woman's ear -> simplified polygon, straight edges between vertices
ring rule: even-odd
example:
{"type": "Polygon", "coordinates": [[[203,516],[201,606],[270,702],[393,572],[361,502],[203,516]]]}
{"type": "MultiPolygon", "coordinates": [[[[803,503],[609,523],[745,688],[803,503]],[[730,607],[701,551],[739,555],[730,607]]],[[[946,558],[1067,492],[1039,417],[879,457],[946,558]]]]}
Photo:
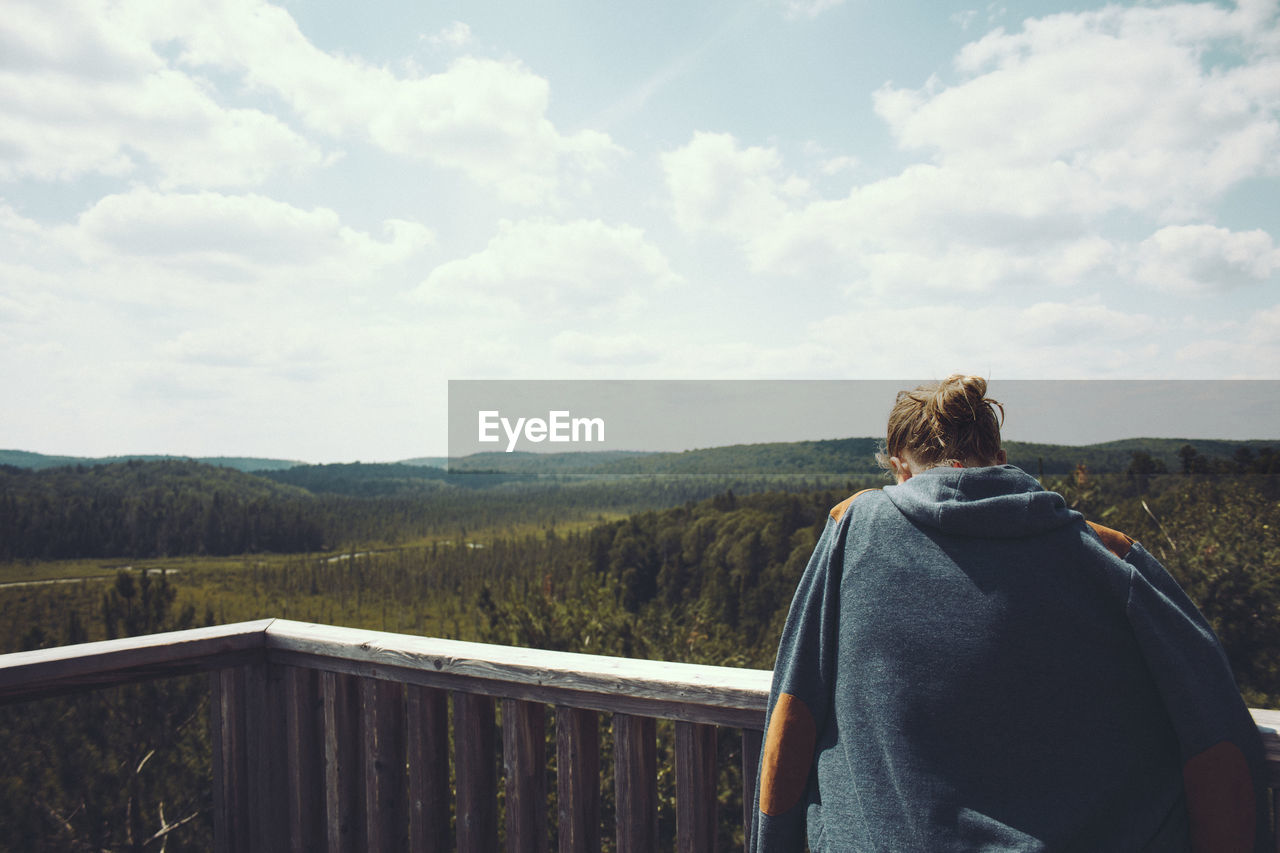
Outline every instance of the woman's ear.
{"type": "Polygon", "coordinates": [[[894,456],[889,458],[889,461],[895,476],[897,483],[901,484],[912,477],[913,473],[906,462],[898,457],[894,456]]]}

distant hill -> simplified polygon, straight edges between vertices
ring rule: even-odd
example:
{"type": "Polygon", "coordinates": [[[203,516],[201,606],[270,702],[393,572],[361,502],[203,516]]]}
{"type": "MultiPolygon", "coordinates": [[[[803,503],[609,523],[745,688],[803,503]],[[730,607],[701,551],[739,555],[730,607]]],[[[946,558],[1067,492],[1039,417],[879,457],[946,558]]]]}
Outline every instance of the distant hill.
{"type": "Polygon", "coordinates": [[[487,471],[498,471],[536,474],[627,473],[627,463],[637,459],[679,455],[641,451],[592,451],[545,453],[488,451],[447,460],[450,472],[487,471]]]}
{"type": "Polygon", "coordinates": [[[1172,473],[1181,470],[1180,449],[1190,444],[1201,458],[1223,461],[1237,461],[1241,452],[1256,455],[1265,450],[1280,451],[1280,440],[1259,440],[1237,441],[1178,438],[1134,438],[1080,446],[1011,442],[1003,442],[1010,462],[1033,474],[1060,475],[1069,473],[1083,462],[1094,473],[1124,473],[1128,468],[1135,453],[1145,453],[1172,473]]]}
{"type": "MultiPolygon", "coordinates": [[[[879,475],[881,471],[874,459],[880,439],[862,437],[814,441],[745,444],[674,452],[601,451],[552,453],[484,452],[460,458],[420,457],[395,463],[342,463],[314,466],[289,460],[236,457],[208,457],[191,461],[260,475],[312,491],[362,496],[415,493],[447,486],[487,487],[517,479],[554,477],[735,476],[879,475]]],[[[1034,475],[1061,475],[1069,473],[1082,463],[1095,473],[1124,473],[1136,452],[1144,453],[1171,472],[1181,470],[1180,448],[1190,444],[1202,458],[1232,461],[1241,453],[1258,453],[1268,448],[1280,450],[1280,440],[1233,441],[1179,438],[1135,438],[1081,446],[1005,441],[1009,461],[1034,475]]],[[[0,464],[27,469],[106,465],[132,460],[179,461],[184,457],[145,455],[94,458],[54,456],[16,450],[0,450],[0,464]]]]}
{"type": "Polygon", "coordinates": [[[411,459],[400,460],[398,464],[438,468],[447,468],[449,461],[449,457],[416,457],[411,459]]]}
{"type": "MultiPolygon", "coordinates": [[[[526,473],[546,476],[575,475],[631,477],[669,475],[835,475],[848,476],[877,475],[882,472],[874,458],[882,440],[873,438],[847,438],[829,440],[736,445],[667,453],[580,452],[547,454],[487,452],[450,461],[450,471],[482,470],[526,473]]],[[[1201,457],[1231,461],[1243,450],[1255,454],[1267,448],[1280,448],[1280,441],[1239,441],[1138,438],[1079,446],[1010,441],[1003,443],[1010,462],[1033,474],[1064,475],[1083,463],[1094,473],[1124,473],[1136,452],[1146,453],[1172,471],[1180,471],[1179,449],[1190,444],[1201,457]]]]}
{"type": "Polygon", "coordinates": [[[357,462],[320,465],[302,465],[284,470],[255,472],[260,476],[278,483],[300,487],[316,494],[326,493],[359,497],[418,495],[460,485],[472,488],[483,488],[511,482],[536,479],[536,475],[513,471],[477,471],[458,473],[438,467],[400,463],[361,463],[357,462]]]}
{"type": "Polygon", "coordinates": [[[88,466],[59,466],[36,470],[0,465],[0,559],[103,557],[144,557],[183,554],[236,554],[257,551],[317,551],[323,544],[322,515],[315,496],[304,490],[231,469],[185,460],[136,460],[88,466]]]}
{"type": "Polygon", "coordinates": [[[202,457],[198,458],[167,455],[124,455],[105,457],[82,457],[49,455],[19,450],[0,450],[0,465],[10,465],[20,468],[36,470],[69,466],[92,466],[107,465],[134,460],[143,461],[194,461],[218,467],[229,468],[245,472],[286,469],[305,463],[294,460],[246,457],[202,457]]]}

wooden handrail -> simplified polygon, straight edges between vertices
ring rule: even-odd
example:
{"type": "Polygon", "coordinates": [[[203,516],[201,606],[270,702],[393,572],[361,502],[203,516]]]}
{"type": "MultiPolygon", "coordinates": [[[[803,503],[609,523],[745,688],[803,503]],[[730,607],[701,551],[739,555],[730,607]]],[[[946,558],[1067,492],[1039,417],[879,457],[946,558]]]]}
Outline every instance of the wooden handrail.
{"type": "Polygon", "coordinates": [[[0,705],[64,693],[90,691],[137,681],[238,665],[265,653],[268,627],[274,619],[263,620],[124,638],[0,655],[0,705]]]}
{"type": "Polygon", "coordinates": [[[276,619],[265,628],[268,657],[274,662],[507,698],[741,728],[762,728],[772,674],[767,671],[529,649],[318,625],[276,619]]]}

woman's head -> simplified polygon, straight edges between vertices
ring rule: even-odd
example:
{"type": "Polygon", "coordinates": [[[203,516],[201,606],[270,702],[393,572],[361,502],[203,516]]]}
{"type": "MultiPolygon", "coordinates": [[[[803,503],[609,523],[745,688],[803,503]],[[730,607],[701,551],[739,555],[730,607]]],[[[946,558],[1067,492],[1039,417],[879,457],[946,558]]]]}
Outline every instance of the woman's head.
{"type": "Polygon", "coordinates": [[[987,382],[981,377],[957,375],[935,384],[922,385],[913,390],[899,392],[888,419],[886,454],[878,454],[881,465],[896,472],[900,480],[926,469],[941,466],[984,466],[1004,463],[1005,455],[1000,446],[1000,427],[1005,413],[999,402],[986,397],[987,382]]]}

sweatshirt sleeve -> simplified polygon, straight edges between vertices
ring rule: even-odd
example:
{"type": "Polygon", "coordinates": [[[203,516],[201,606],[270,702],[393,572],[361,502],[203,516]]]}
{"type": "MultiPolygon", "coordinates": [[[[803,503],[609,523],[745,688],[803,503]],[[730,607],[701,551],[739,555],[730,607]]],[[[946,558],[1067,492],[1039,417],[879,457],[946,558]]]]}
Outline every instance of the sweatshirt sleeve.
{"type": "Polygon", "coordinates": [[[751,852],[805,850],[805,820],[809,788],[814,777],[816,743],[829,715],[836,649],[836,626],[839,609],[839,585],[843,565],[840,516],[834,509],[797,587],[782,634],[774,670],[757,781],[758,800],[753,819],[751,852]]]}
{"type": "Polygon", "coordinates": [[[1179,742],[1193,852],[1248,853],[1267,849],[1269,833],[1265,773],[1260,735],[1236,685],[1225,651],[1207,621],[1161,564],[1139,544],[1114,531],[1105,530],[1104,543],[1134,570],[1130,577],[1126,608],[1129,620],[1165,704],[1179,742]]]}

